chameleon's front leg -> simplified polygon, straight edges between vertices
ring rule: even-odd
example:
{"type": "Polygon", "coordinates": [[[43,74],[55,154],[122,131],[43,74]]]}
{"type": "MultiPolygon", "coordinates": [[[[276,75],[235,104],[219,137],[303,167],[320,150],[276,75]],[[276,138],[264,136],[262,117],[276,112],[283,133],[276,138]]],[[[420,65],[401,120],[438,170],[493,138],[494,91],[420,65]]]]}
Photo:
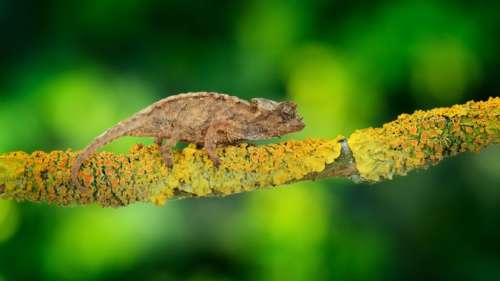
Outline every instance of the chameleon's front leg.
{"type": "Polygon", "coordinates": [[[177,139],[172,135],[170,134],[165,135],[167,136],[160,136],[156,138],[155,143],[160,146],[160,151],[163,157],[165,164],[170,168],[173,166],[172,149],[175,145],[177,143],[177,139]]]}
{"type": "Polygon", "coordinates": [[[219,138],[219,132],[224,130],[229,125],[225,122],[218,122],[210,125],[207,130],[204,140],[204,146],[206,149],[209,157],[215,166],[218,167],[220,164],[220,160],[216,154],[215,151],[218,142],[220,142],[219,138]]]}
{"type": "Polygon", "coordinates": [[[217,145],[222,143],[226,144],[230,144],[243,138],[242,137],[241,134],[236,130],[237,126],[231,121],[220,121],[211,124],[208,128],[204,140],[204,145],[207,151],[209,157],[217,168],[220,164],[220,160],[215,152],[217,145]]]}
{"type": "Polygon", "coordinates": [[[156,137],[155,140],[155,144],[157,144],[159,148],[160,147],[161,147],[163,143],[164,137],[160,135],[161,136],[156,137]]]}

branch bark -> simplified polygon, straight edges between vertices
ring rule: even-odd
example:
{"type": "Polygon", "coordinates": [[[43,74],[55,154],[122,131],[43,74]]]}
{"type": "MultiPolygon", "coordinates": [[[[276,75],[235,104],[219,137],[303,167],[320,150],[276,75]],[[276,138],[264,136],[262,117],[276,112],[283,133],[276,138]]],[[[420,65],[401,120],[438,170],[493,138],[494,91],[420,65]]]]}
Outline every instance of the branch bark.
{"type": "Polygon", "coordinates": [[[84,185],[90,187],[84,194],[71,183],[70,168],[76,157],[76,153],[71,151],[55,151],[48,153],[37,151],[30,154],[23,152],[14,152],[0,155],[0,198],[22,201],[45,202],[61,205],[80,205],[96,203],[106,207],[127,205],[136,202],[150,202],[160,205],[173,198],[221,196],[305,180],[314,180],[331,177],[346,177],[358,182],[377,182],[391,179],[397,175],[404,175],[413,170],[436,164],[445,158],[467,151],[478,152],[487,145],[500,143],[500,98],[496,97],[482,102],[469,102],[465,104],[400,115],[396,120],[385,124],[380,128],[369,128],[355,131],[348,139],[342,136],[327,140],[286,141],[282,143],[259,146],[252,146],[245,144],[220,148],[217,153],[221,160],[220,168],[213,167],[204,150],[191,145],[174,155],[174,168],[166,169],[156,145],[135,145],[126,156],[101,151],[84,163],[79,175],[84,185]]]}

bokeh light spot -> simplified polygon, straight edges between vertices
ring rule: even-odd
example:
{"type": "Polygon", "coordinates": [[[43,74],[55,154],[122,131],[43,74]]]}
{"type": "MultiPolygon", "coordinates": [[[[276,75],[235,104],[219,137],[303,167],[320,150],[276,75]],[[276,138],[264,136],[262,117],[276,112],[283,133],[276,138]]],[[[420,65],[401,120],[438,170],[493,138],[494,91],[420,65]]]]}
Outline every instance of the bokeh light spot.
{"type": "Polygon", "coordinates": [[[430,104],[448,104],[458,102],[463,99],[465,92],[477,78],[478,74],[478,63],[473,53],[466,49],[463,43],[450,39],[439,39],[424,44],[416,49],[412,66],[412,82],[413,94],[421,101],[429,101],[430,104]]]}
{"type": "Polygon", "coordinates": [[[127,77],[113,76],[94,69],[83,69],[65,73],[55,77],[47,83],[40,98],[44,113],[52,130],[66,143],[81,146],[85,145],[102,132],[146,106],[151,102],[151,91],[138,80],[127,77]]]}
{"type": "Polygon", "coordinates": [[[0,200],[0,243],[5,242],[15,234],[18,228],[19,224],[19,214],[17,209],[15,203],[8,201],[0,200]]]}
{"type": "Polygon", "coordinates": [[[353,94],[352,80],[348,71],[339,57],[326,47],[317,45],[310,45],[299,51],[295,57],[295,61],[291,68],[287,87],[290,95],[300,106],[299,110],[303,115],[307,125],[304,134],[317,137],[331,137],[342,132],[348,125],[348,116],[350,113],[348,107],[348,103],[353,94]]]}
{"type": "Polygon", "coordinates": [[[178,221],[176,209],[167,207],[168,213],[162,209],[140,204],[120,209],[103,209],[99,207],[89,207],[76,209],[69,213],[61,225],[53,230],[52,240],[47,241],[45,262],[46,270],[55,277],[72,279],[81,276],[96,276],[108,270],[122,269],[142,258],[148,251],[152,250],[151,245],[160,247],[159,243],[165,242],[172,238],[175,231],[171,231],[169,225],[175,225],[178,221]],[[164,220],[168,220],[168,224],[164,224],[164,220]]]}
{"type": "Polygon", "coordinates": [[[273,59],[284,55],[286,50],[290,48],[301,32],[303,27],[302,23],[304,19],[296,6],[301,4],[281,1],[272,1],[255,1],[248,9],[240,24],[238,35],[241,46],[245,49],[251,50],[254,55],[263,55],[269,59],[273,59]]]}
{"type": "Polygon", "coordinates": [[[328,223],[327,218],[331,205],[327,204],[322,193],[314,189],[313,184],[306,184],[307,188],[302,184],[296,184],[289,189],[281,190],[278,195],[273,192],[260,193],[252,197],[249,211],[255,225],[252,233],[256,235],[254,241],[257,251],[265,252],[265,255],[258,255],[262,278],[269,280],[278,280],[278,275],[284,280],[307,280],[306,276],[320,272],[321,258],[317,253],[326,238],[328,223]]]}
{"type": "Polygon", "coordinates": [[[1,152],[4,152],[12,150],[30,150],[38,147],[38,143],[33,142],[33,140],[39,139],[43,132],[43,127],[40,119],[36,111],[34,111],[31,103],[24,103],[20,101],[17,102],[13,101],[0,104],[0,148],[1,152]]]}

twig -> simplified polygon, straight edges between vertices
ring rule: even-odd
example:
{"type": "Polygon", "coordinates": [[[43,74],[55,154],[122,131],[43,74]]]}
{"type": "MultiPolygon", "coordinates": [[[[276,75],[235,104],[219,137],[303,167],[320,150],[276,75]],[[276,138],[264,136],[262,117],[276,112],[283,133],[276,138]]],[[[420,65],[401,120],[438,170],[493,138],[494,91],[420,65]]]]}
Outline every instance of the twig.
{"type": "Polygon", "coordinates": [[[465,104],[402,115],[396,120],[386,124],[381,128],[369,128],[356,131],[348,139],[342,136],[329,140],[286,141],[282,143],[258,146],[244,144],[217,149],[221,162],[220,167],[214,167],[204,151],[191,145],[174,154],[175,161],[172,169],[166,169],[156,145],[135,145],[126,156],[101,151],[84,163],[79,175],[89,192],[83,193],[71,184],[70,169],[77,153],[71,151],[35,152],[31,154],[16,152],[0,155],[0,198],[22,201],[45,202],[62,205],[98,203],[103,206],[123,206],[136,202],[150,202],[161,205],[168,199],[189,197],[222,196],[273,186],[280,186],[292,182],[333,177],[346,177],[358,182],[364,181],[375,182],[391,179],[396,175],[403,175],[412,170],[426,167],[458,153],[469,151],[477,152],[488,145],[500,143],[500,98],[496,97],[483,102],[469,102],[465,104]]]}

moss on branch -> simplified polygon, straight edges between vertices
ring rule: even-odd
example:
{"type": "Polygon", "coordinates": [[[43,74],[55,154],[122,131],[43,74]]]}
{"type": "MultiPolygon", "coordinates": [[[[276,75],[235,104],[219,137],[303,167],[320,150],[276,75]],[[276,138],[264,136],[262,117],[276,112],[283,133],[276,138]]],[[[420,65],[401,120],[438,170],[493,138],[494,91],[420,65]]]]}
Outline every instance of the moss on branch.
{"type": "Polygon", "coordinates": [[[403,175],[412,170],[435,164],[446,157],[468,151],[478,151],[488,145],[500,142],[500,98],[491,98],[487,101],[476,102],[402,115],[396,120],[386,124],[381,128],[369,128],[356,131],[347,139],[341,136],[330,140],[287,141],[282,143],[259,146],[244,145],[221,147],[217,152],[221,160],[221,167],[214,167],[203,149],[198,149],[192,145],[174,154],[175,163],[172,169],[166,169],[156,145],[134,145],[126,156],[103,151],[96,154],[84,163],[79,175],[84,185],[90,187],[84,194],[71,183],[70,168],[76,157],[76,153],[71,151],[35,152],[31,154],[16,152],[0,155],[0,198],[24,201],[56,203],[60,205],[97,203],[103,206],[123,206],[136,202],[151,202],[160,205],[171,198],[210,196],[221,196],[299,181],[338,176],[373,182],[390,179],[395,175],[403,175]]]}

